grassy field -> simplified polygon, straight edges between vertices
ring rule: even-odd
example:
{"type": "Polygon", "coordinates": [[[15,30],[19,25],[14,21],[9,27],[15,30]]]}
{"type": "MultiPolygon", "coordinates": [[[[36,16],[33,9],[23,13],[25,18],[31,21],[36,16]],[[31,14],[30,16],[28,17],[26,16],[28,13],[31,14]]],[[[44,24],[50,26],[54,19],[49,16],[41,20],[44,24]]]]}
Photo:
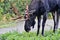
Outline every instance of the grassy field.
{"type": "Polygon", "coordinates": [[[9,22],[0,21],[0,28],[2,28],[11,27],[16,25],[16,22],[13,21],[9,22]]]}
{"type": "Polygon", "coordinates": [[[15,31],[6,33],[5,34],[1,34],[0,36],[0,40],[60,40],[60,30],[58,30],[58,32],[57,30],[55,34],[51,31],[46,31],[44,36],[43,37],[40,33],[37,37],[36,34],[36,32],[32,32],[26,33],[27,32],[20,33],[15,31]]]}

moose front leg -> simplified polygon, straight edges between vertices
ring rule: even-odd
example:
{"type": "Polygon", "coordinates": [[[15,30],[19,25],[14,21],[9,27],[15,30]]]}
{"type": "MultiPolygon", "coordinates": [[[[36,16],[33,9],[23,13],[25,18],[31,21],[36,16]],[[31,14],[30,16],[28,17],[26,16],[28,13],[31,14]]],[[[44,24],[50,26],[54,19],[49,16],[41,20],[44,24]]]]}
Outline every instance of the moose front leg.
{"type": "Polygon", "coordinates": [[[47,18],[48,14],[46,12],[43,16],[42,28],[42,34],[44,37],[44,29],[47,18]]]}
{"type": "Polygon", "coordinates": [[[38,36],[40,28],[41,16],[36,17],[38,18],[38,24],[37,35],[38,36]]]}

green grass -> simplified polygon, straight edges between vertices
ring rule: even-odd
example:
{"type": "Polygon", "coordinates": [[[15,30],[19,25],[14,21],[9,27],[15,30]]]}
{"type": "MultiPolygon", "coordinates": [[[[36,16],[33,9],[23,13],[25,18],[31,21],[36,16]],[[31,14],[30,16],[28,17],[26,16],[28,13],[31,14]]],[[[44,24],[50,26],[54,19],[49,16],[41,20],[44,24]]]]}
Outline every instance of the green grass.
{"type": "Polygon", "coordinates": [[[43,37],[40,33],[37,37],[36,34],[36,32],[32,32],[26,33],[27,32],[20,33],[15,31],[6,33],[5,34],[1,34],[0,36],[0,40],[60,40],[60,30],[58,30],[58,32],[57,30],[55,34],[51,31],[46,31],[44,36],[43,37]]]}
{"type": "Polygon", "coordinates": [[[11,27],[16,25],[16,22],[12,21],[10,22],[6,22],[0,21],[0,28],[2,28],[11,27]]]}

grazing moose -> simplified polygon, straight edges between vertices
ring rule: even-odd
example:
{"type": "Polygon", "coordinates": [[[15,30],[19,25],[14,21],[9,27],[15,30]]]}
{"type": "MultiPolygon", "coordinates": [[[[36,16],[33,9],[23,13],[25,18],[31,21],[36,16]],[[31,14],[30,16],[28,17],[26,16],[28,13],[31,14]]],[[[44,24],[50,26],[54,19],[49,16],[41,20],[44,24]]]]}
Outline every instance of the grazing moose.
{"type": "Polygon", "coordinates": [[[35,19],[37,15],[38,24],[37,28],[38,26],[37,32],[37,36],[39,33],[40,25],[41,19],[41,15],[43,15],[42,28],[42,35],[44,35],[44,29],[45,25],[48,15],[49,12],[51,12],[53,17],[54,25],[53,31],[54,33],[56,29],[57,31],[59,19],[60,6],[60,1],[58,0],[31,0],[31,2],[29,6],[28,4],[28,9],[25,16],[26,17],[25,20],[26,18],[24,28],[26,32],[29,32],[31,29],[32,26],[34,28],[35,23],[35,19]],[[56,12],[56,13],[55,14],[55,12],[56,12]]]}

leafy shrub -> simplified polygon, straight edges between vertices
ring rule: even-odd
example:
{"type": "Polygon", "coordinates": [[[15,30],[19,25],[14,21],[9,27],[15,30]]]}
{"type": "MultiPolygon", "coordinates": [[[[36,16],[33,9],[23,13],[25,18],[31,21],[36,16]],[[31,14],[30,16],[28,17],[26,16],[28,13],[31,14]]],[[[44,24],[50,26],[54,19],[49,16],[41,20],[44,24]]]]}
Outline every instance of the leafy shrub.
{"type": "Polygon", "coordinates": [[[2,14],[3,10],[0,6],[0,22],[2,19],[3,15],[2,14]]]}
{"type": "Polygon", "coordinates": [[[49,13],[48,16],[49,19],[52,19],[52,13],[49,13]]]}
{"type": "Polygon", "coordinates": [[[8,13],[5,15],[7,20],[10,20],[11,16],[10,17],[10,13],[8,13]]]}
{"type": "MultiPolygon", "coordinates": [[[[3,0],[4,1],[0,3],[0,7],[2,7],[4,11],[3,12],[4,14],[8,12],[11,12],[9,11],[11,7],[11,3],[12,3],[16,4],[13,6],[16,6],[16,9],[17,7],[20,13],[24,12],[27,2],[28,2],[29,4],[30,0],[3,0]]],[[[2,0],[1,0],[1,1],[2,1],[2,0]]]]}
{"type": "Polygon", "coordinates": [[[9,17],[13,15],[15,13],[11,10],[13,9],[9,9],[11,8],[11,3],[12,3],[16,4],[14,6],[18,9],[20,14],[23,14],[26,6],[27,1],[29,4],[30,0],[0,0],[0,20],[2,20],[3,15],[6,14],[7,18],[8,21],[9,17]],[[2,12],[2,13],[1,14],[1,12],[2,12]],[[8,14],[9,13],[11,14],[8,14]]]}

